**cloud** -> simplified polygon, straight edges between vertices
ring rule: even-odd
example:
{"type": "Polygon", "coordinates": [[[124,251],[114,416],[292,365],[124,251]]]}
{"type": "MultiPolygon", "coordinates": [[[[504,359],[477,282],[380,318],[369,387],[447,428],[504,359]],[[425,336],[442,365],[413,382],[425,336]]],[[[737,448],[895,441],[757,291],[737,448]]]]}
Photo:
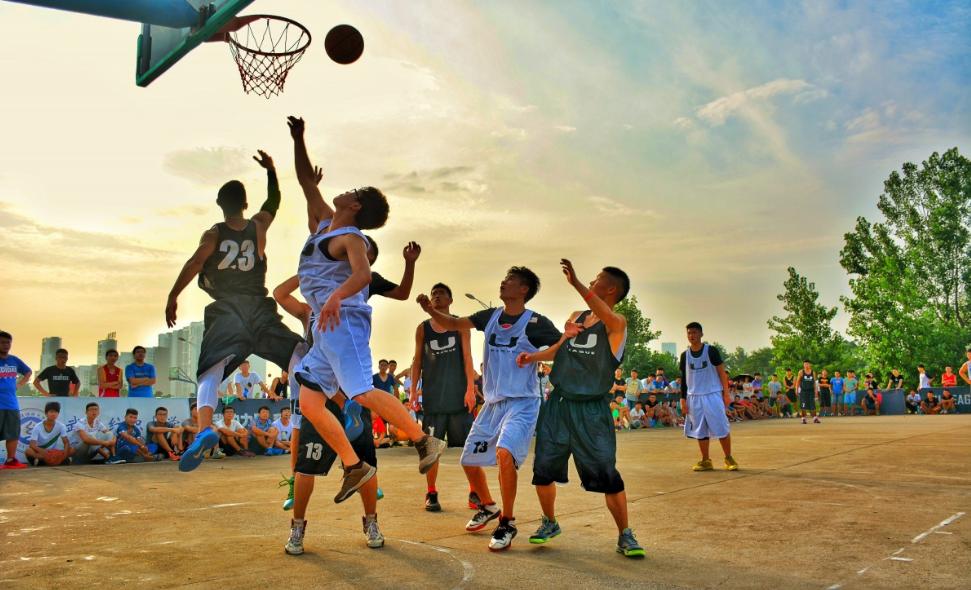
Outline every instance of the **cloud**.
{"type": "Polygon", "coordinates": [[[652,210],[646,209],[635,209],[619,201],[612,198],[599,195],[591,195],[586,198],[587,202],[595,208],[597,212],[606,215],[625,217],[637,216],[648,217],[658,217],[657,213],[652,210]]]}
{"type": "Polygon", "coordinates": [[[779,95],[795,95],[796,102],[807,102],[827,96],[826,91],[815,87],[806,81],[797,79],[777,79],[761,85],[720,97],[698,108],[696,112],[697,117],[713,126],[718,126],[724,124],[728,118],[756,103],[765,101],[779,95]]]}
{"type": "Polygon", "coordinates": [[[574,133],[577,129],[576,127],[565,125],[555,125],[552,129],[565,133],[574,133]]]}
{"type": "Polygon", "coordinates": [[[482,194],[488,190],[488,185],[484,182],[482,173],[476,167],[465,165],[448,166],[419,171],[415,170],[405,173],[391,173],[384,176],[385,183],[384,188],[388,193],[397,193],[405,196],[421,195],[424,199],[429,195],[436,195],[444,193],[462,193],[470,195],[482,194]]]}
{"type": "Polygon", "coordinates": [[[225,147],[219,147],[209,148],[202,147],[192,149],[180,150],[168,153],[164,156],[163,166],[166,171],[172,174],[196,183],[209,185],[221,183],[233,177],[241,175],[246,172],[251,171],[252,163],[249,159],[250,154],[245,150],[239,148],[225,147]]]}
{"type": "Polygon", "coordinates": [[[695,127],[694,121],[686,117],[679,117],[671,123],[676,127],[683,130],[689,130],[695,127]]]}

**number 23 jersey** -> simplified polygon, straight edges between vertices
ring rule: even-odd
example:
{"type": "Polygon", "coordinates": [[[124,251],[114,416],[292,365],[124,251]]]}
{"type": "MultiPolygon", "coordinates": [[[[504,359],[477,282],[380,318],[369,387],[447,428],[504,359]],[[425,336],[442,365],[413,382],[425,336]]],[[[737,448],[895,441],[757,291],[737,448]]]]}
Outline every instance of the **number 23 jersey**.
{"type": "Polygon", "coordinates": [[[199,286],[216,300],[236,295],[267,296],[268,292],[265,286],[265,279],[267,264],[265,257],[260,257],[258,250],[257,225],[250,219],[242,230],[234,230],[224,222],[216,224],[214,228],[217,232],[217,250],[205,262],[198,280],[199,286]]]}

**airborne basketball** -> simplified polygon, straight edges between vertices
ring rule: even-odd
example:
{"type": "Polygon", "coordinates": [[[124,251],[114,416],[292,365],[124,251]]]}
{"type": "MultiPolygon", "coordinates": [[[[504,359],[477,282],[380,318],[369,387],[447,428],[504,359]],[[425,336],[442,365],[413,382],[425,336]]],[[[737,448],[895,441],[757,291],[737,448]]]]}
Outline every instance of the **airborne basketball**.
{"type": "Polygon", "coordinates": [[[0,317],[0,471],[1,587],[526,589],[971,588],[971,516],[971,182],[967,6],[959,2],[920,3],[434,2],[328,2],[289,0],[8,0],[0,3],[0,53],[3,75],[0,205],[3,311],[0,317]]]}

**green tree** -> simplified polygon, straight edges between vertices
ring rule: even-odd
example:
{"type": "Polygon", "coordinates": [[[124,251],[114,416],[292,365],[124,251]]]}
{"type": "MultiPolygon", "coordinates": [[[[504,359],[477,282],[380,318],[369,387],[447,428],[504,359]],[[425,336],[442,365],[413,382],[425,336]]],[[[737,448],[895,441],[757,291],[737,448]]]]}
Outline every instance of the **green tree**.
{"type": "Polygon", "coordinates": [[[641,377],[658,366],[664,366],[658,364],[659,359],[654,356],[662,353],[656,353],[648,348],[648,344],[660,336],[661,332],[651,331],[651,319],[645,316],[639,308],[636,296],[632,295],[615,305],[615,311],[625,316],[627,320],[627,339],[622,369],[627,373],[632,369],[639,371],[641,377]]]}
{"type": "Polygon", "coordinates": [[[774,316],[768,320],[768,327],[773,333],[770,338],[773,350],[773,360],[776,366],[799,367],[805,358],[821,367],[828,366],[839,360],[844,339],[832,329],[831,323],[837,312],[837,307],[829,308],[819,303],[819,294],[816,290],[815,284],[799,274],[794,267],[788,267],[788,279],[784,283],[784,293],[777,295],[777,299],[782,302],[786,315],[782,317],[774,316]]]}
{"type": "Polygon", "coordinates": [[[916,365],[923,362],[933,374],[939,374],[945,364],[952,364],[971,336],[971,199],[971,162],[953,148],[941,155],[936,152],[919,165],[904,163],[901,172],[892,171],[877,204],[883,219],[873,224],[864,217],[858,218],[855,229],[845,235],[839,262],[850,275],[851,297],[842,297],[842,303],[850,315],[849,332],[862,346],[864,359],[883,373],[895,367],[912,376],[916,365]]]}

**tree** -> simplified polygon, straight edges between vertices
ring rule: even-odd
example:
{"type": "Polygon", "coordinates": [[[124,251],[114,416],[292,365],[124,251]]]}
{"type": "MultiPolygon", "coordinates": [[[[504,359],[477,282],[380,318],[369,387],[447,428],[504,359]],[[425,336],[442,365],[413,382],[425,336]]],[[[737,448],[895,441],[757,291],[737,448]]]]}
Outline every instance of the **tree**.
{"type": "Polygon", "coordinates": [[[819,296],[814,283],[799,274],[793,267],[788,267],[788,279],[784,283],[784,293],[777,295],[788,315],[782,317],[774,316],[768,320],[768,328],[774,332],[770,337],[773,349],[773,360],[776,366],[798,367],[806,359],[821,367],[832,364],[840,359],[843,338],[831,328],[831,323],[837,312],[837,307],[829,308],[818,303],[819,296]]]}
{"type": "Polygon", "coordinates": [[[852,297],[840,298],[850,316],[849,333],[862,344],[864,358],[874,367],[883,371],[898,367],[912,374],[915,364],[922,363],[938,374],[965,347],[971,332],[971,162],[953,148],[941,155],[936,152],[919,166],[905,162],[900,173],[892,171],[876,204],[884,219],[873,224],[864,217],[858,218],[855,229],[844,236],[844,246],[840,253],[840,263],[849,274],[852,297]]]}
{"type": "Polygon", "coordinates": [[[643,377],[646,371],[653,371],[663,359],[659,359],[656,355],[663,354],[652,351],[648,348],[649,342],[658,338],[662,333],[650,330],[651,319],[645,316],[639,308],[636,296],[632,295],[615,305],[615,311],[625,316],[627,320],[627,337],[624,360],[621,366],[626,373],[632,369],[638,370],[643,377]]]}

